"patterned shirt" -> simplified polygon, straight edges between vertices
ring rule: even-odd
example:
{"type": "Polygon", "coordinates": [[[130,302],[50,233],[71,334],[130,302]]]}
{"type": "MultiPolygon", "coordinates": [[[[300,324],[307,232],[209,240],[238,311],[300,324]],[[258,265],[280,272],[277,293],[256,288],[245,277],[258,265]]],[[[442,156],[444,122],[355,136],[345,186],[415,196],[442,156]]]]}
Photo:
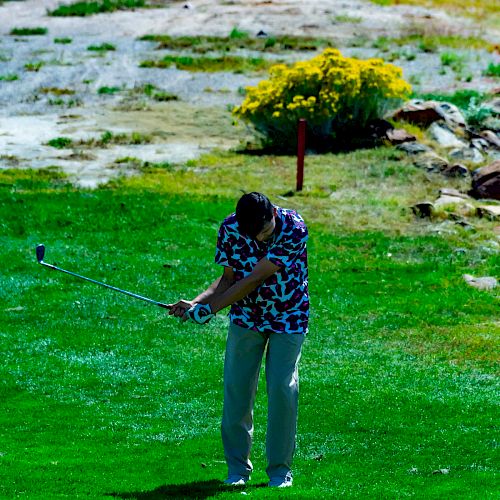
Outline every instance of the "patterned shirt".
{"type": "Polygon", "coordinates": [[[277,211],[276,228],[272,237],[263,243],[240,233],[235,214],[231,215],[224,220],[219,230],[215,260],[217,264],[232,268],[237,282],[250,274],[259,260],[266,258],[281,269],[269,277],[259,286],[244,298],[234,303],[231,307],[229,315],[231,322],[244,328],[262,332],[292,334],[306,334],[308,330],[309,304],[307,254],[306,244],[308,233],[305,223],[299,214],[292,210],[275,207],[277,211]]]}

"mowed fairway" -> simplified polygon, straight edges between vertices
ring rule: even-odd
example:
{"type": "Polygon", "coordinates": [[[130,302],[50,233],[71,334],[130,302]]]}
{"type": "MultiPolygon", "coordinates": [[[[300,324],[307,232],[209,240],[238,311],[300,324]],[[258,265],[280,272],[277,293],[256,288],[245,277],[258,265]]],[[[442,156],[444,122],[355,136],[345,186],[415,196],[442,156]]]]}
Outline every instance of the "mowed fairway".
{"type": "Polygon", "coordinates": [[[499,275],[500,257],[493,244],[495,222],[478,221],[475,233],[458,227],[450,233],[430,230],[442,223],[425,224],[414,220],[407,207],[442,184],[441,178],[429,178],[385,149],[309,159],[305,192],[287,199],[277,197],[293,187],[293,158],[251,157],[225,153],[208,156],[181,168],[144,170],[142,175],[92,191],[74,189],[55,171],[0,171],[1,272],[0,277],[0,498],[241,498],[241,491],[222,488],[226,470],[219,434],[224,346],[227,320],[223,313],[205,327],[180,323],[159,308],[46,269],[36,263],[35,245],[46,244],[46,262],[164,302],[193,297],[220,273],[213,259],[218,224],[232,211],[241,189],[265,191],[275,203],[300,210],[308,223],[312,312],[310,333],[301,360],[301,398],[294,487],[287,492],[265,489],[265,385],[261,379],[255,413],[254,475],[245,492],[253,498],[498,498],[498,390],[499,304],[497,291],[478,291],[465,285],[461,274],[499,275]]]}

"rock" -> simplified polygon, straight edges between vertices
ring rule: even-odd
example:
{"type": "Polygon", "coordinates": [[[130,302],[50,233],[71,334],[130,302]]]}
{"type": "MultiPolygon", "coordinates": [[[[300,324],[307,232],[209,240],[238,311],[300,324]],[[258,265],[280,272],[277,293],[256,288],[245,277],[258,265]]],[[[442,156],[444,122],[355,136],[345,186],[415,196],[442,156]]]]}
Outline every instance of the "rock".
{"type": "Polygon", "coordinates": [[[401,120],[416,124],[420,126],[427,127],[436,121],[443,120],[452,128],[465,128],[465,119],[463,115],[455,105],[446,102],[428,101],[424,101],[416,99],[410,101],[392,115],[392,119],[401,120]]]}
{"type": "Polygon", "coordinates": [[[192,4],[188,2],[188,3],[183,4],[183,9],[192,9],[194,8],[192,4]]]}
{"type": "Polygon", "coordinates": [[[461,164],[454,164],[449,166],[442,171],[443,175],[447,176],[448,177],[468,177],[470,174],[468,168],[461,164]]]}
{"type": "Polygon", "coordinates": [[[390,143],[394,145],[403,143],[416,141],[416,137],[403,129],[392,129],[387,131],[386,136],[390,143]]]}
{"type": "Polygon", "coordinates": [[[471,147],[473,147],[479,151],[481,152],[486,150],[489,149],[489,142],[482,138],[476,138],[471,140],[471,147]]]}
{"type": "Polygon", "coordinates": [[[442,119],[441,114],[436,109],[436,103],[433,101],[411,100],[393,114],[392,118],[399,121],[400,120],[426,127],[430,125],[434,122],[442,119]]]}
{"type": "Polygon", "coordinates": [[[412,211],[417,217],[424,218],[431,217],[431,216],[434,211],[434,206],[432,202],[427,201],[423,201],[418,203],[411,207],[412,211]]]}
{"type": "Polygon", "coordinates": [[[483,130],[480,134],[482,138],[486,140],[489,144],[494,146],[495,148],[500,149],[500,139],[497,134],[489,130],[483,130]]]}
{"type": "Polygon", "coordinates": [[[463,160],[468,161],[472,163],[480,163],[484,161],[484,158],[480,151],[475,148],[469,147],[464,147],[460,148],[456,148],[449,152],[450,157],[456,160],[463,160]]]}
{"type": "Polygon", "coordinates": [[[456,189],[452,188],[443,188],[439,189],[439,195],[442,196],[449,196],[459,198],[466,200],[470,200],[472,199],[468,194],[464,193],[461,192],[456,189]]]}
{"type": "Polygon", "coordinates": [[[494,114],[499,115],[500,115],[500,97],[496,97],[491,100],[492,101],[485,102],[482,104],[486,107],[490,108],[494,114]]]}
{"type": "Polygon", "coordinates": [[[498,205],[483,205],[485,206],[481,206],[477,207],[476,212],[479,218],[485,218],[491,220],[500,220],[500,206],[498,205]]]}
{"type": "Polygon", "coordinates": [[[441,125],[436,122],[431,125],[429,129],[431,136],[437,141],[439,145],[445,148],[460,148],[465,147],[465,143],[459,140],[451,130],[445,125],[441,125]]]}
{"type": "Polygon", "coordinates": [[[269,35],[264,31],[262,30],[260,30],[256,35],[257,38],[268,38],[269,35]]]}
{"type": "Polygon", "coordinates": [[[473,172],[472,177],[472,187],[470,194],[476,198],[484,198],[500,200],[500,160],[496,160],[488,166],[480,168],[473,172]]]}
{"type": "Polygon", "coordinates": [[[468,274],[464,274],[463,277],[467,284],[471,286],[480,290],[492,290],[498,286],[498,282],[496,278],[492,277],[477,277],[477,278],[473,276],[468,274]]]}
{"type": "Polygon", "coordinates": [[[441,209],[448,208],[453,208],[455,215],[467,216],[468,215],[475,215],[476,211],[475,206],[470,203],[465,199],[453,196],[441,195],[434,203],[434,208],[436,211],[441,209]]]}
{"type": "Polygon", "coordinates": [[[368,136],[374,139],[383,139],[387,137],[387,132],[394,129],[392,124],[386,120],[382,119],[376,119],[371,121],[367,124],[366,131],[365,131],[368,136]]]}
{"type": "Polygon", "coordinates": [[[482,126],[484,129],[488,129],[498,133],[500,133],[500,119],[496,117],[490,116],[483,121],[482,126]]]}
{"type": "Polygon", "coordinates": [[[416,141],[414,142],[407,142],[397,145],[396,149],[403,151],[410,155],[414,155],[429,152],[431,152],[431,148],[416,141]]]}
{"type": "Polygon", "coordinates": [[[437,102],[436,105],[436,110],[450,127],[454,129],[457,128],[465,128],[466,124],[465,118],[457,106],[447,102],[437,102]]]}
{"type": "Polygon", "coordinates": [[[448,164],[447,160],[443,159],[433,152],[428,152],[417,156],[413,162],[417,167],[424,169],[429,172],[439,172],[443,171],[448,168],[448,164]]]}

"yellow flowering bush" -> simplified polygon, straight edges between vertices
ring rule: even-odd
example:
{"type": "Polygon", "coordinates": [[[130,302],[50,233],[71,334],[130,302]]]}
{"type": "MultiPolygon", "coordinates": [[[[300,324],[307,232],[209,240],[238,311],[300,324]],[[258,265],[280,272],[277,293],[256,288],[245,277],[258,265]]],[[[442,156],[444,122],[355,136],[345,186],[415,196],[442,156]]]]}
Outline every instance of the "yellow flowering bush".
{"type": "Polygon", "coordinates": [[[370,121],[381,117],[390,109],[409,96],[412,87],[402,78],[402,69],[378,59],[361,60],[345,57],[336,49],[328,48],[321,54],[308,61],[295,63],[291,68],[281,63],[270,68],[270,79],[261,81],[256,87],[246,87],[247,94],[241,105],[234,108],[233,113],[237,116],[252,123],[257,131],[263,135],[265,145],[281,151],[292,151],[296,148],[297,120],[304,117],[307,121],[307,148],[321,150],[342,146],[343,142],[352,142],[353,133],[363,130],[370,121]]]}

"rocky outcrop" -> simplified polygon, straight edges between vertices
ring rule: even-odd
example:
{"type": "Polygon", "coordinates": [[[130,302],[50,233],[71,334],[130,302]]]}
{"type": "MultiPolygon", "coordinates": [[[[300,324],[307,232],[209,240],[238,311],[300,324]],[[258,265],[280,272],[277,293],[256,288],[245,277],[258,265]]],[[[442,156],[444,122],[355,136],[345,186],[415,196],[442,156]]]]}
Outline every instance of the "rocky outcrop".
{"type": "Polygon", "coordinates": [[[500,160],[498,160],[485,167],[480,168],[472,173],[472,187],[470,194],[476,198],[491,199],[500,200],[500,160]]]}

